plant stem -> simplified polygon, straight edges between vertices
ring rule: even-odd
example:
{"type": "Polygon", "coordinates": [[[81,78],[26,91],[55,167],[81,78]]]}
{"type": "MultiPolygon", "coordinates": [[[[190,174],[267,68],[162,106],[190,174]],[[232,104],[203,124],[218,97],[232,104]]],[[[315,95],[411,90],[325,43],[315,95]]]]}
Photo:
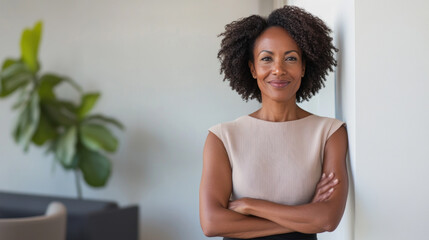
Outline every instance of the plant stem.
{"type": "Polygon", "coordinates": [[[78,197],[81,201],[82,197],[82,192],[80,180],[80,174],[79,169],[76,169],[74,170],[75,174],[76,185],[78,197]]]}

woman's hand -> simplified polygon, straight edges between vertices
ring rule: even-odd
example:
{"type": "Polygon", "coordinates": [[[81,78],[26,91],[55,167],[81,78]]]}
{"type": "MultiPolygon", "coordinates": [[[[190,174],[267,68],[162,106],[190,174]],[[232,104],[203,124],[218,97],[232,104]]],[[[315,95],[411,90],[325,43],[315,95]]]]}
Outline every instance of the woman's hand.
{"type": "MultiPolygon", "coordinates": [[[[334,178],[334,174],[332,173],[327,176],[323,174],[318,184],[317,183],[315,194],[312,200],[312,203],[321,202],[328,200],[332,194],[334,190],[335,185],[339,184],[338,183],[338,179],[334,178]]],[[[248,211],[249,209],[250,202],[253,199],[249,198],[242,198],[232,201],[229,202],[228,209],[239,213],[245,215],[249,215],[248,211]]]]}
{"type": "Polygon", "coordinates": [[[334,178],[334,173],[330,173],[327,177],[325,173],[323,173],[321,178],[318,184],[317,183],[315,194],[312,200],[312,203],[327,201],[332,194],[334,190],[334,186],[338,184],[338,179],[334,178]]]}
{"type": "Polygon", "coordinates": [[[232,210],[241,214],[245,215],[249,215],[249,213],[247,212],[249,204],[249,200],[250,201],[252,200],[249,198],[242,198],[234,201],[230,201],[228,207],[229,210],[232,210]]]}

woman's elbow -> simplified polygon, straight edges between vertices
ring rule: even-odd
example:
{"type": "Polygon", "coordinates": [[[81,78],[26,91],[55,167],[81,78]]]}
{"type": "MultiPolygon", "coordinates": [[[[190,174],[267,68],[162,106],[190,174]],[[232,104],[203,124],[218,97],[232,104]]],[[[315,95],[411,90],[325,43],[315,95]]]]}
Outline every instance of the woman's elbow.
{"type": "Polygon", "coordinates": [[[337,227],[339,225],[340,219],[338,219],[334,217],[329,217],[325,218],[319,219],[318,224],[317,222],[318,227],[320,230],[320,232],[333,232],[337,227]]]}
{"type": "Polygon", "coordinates": [[[201,221],[201,227],[204,235],[208,237],[212,237],[216,236],[216,232],[212,225],[211,224],[204,222],[206,221],[201,221]]]}
{"type": "Polygon", "coordinates": [[[323,231],[321,232],[332,232],[336,229],[338,225],[334,224],[333,224],[327,223],[329,224],[325,224],[322,228],[323,231]]]}
{"type": "Polygon", "coordinates": [[[208,237],[213,237],[218,236],[214,233],[216,232],[208,226],[202,226],[202,230],[204,235],[208,237]]]}
{"type": "Polygon", "coordinates": [[[204,235],[208,237],[212,237],[219,236],[219,232],[217,228],[216,221],[214,221],[212,216],[205,216],[200,218],[200,222],[202,230],[204,235]]]}
{"type": "Polygon", "coordinates": [[[337,211],[337,209],[329,208],[324,208],[324,210],[320,212],[319,213],[317,218],[316,216],[315,224],[320,228],[321,232],[333,232],[338,226],[340,222],[343,215],[344,210],[342,211],[337,211]]]}

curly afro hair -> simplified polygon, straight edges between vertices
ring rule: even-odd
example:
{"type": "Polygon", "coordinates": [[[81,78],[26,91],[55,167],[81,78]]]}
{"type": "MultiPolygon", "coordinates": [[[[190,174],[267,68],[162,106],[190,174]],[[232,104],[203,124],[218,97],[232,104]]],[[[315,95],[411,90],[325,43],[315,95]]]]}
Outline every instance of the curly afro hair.
{"type": "Polygon", "coordinates": [[[218,53],[218,57],[221,63],[220,73],[224,73],[224,81],[228,80],[232,89],[238,92],[244,100],[256,99],[260,102],[262,101],[260,88],[259,90],[257,83],[253,78],[248,65],[249,60],[253,62],[253,49],[255,41],[267,28],[274,26],[279,26],[286,30],[295,41],[301,50],[303,55],[303,61],[306,63],[305,74],[301,81],[301,85],[296,95],[296,101],[301,102],[304,100],[308,100],[318,92],[324,85],[328,71],[333,71],[333,67],[337,64],[333,54],[338,50],[332,45],[332,39],[329,35],[331,31],[322,20],[314,16],[302,9],[294,6],[285,6],[274,11],[266,18],[257,15],[253,15],[233,22],[225,26],[225,31],[218,36],[223,37],[221,44],[221,48],[218,53]]]}

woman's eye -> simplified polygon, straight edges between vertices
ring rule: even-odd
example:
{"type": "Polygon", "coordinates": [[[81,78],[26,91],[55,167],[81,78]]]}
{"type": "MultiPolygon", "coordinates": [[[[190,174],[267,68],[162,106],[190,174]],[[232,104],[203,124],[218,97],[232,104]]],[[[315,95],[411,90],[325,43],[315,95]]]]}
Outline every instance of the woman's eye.
{"type": "Polygon", "coordinates": [[[264,57],[260,60],[265,61],[270,61],[271,59],[271,57],[264,57]]]}
{"type": "Polygon", "coordinates": [[[286,61],[297,61],[297,58],[292,56],[288,57],[286,57],[286,61]]]}

